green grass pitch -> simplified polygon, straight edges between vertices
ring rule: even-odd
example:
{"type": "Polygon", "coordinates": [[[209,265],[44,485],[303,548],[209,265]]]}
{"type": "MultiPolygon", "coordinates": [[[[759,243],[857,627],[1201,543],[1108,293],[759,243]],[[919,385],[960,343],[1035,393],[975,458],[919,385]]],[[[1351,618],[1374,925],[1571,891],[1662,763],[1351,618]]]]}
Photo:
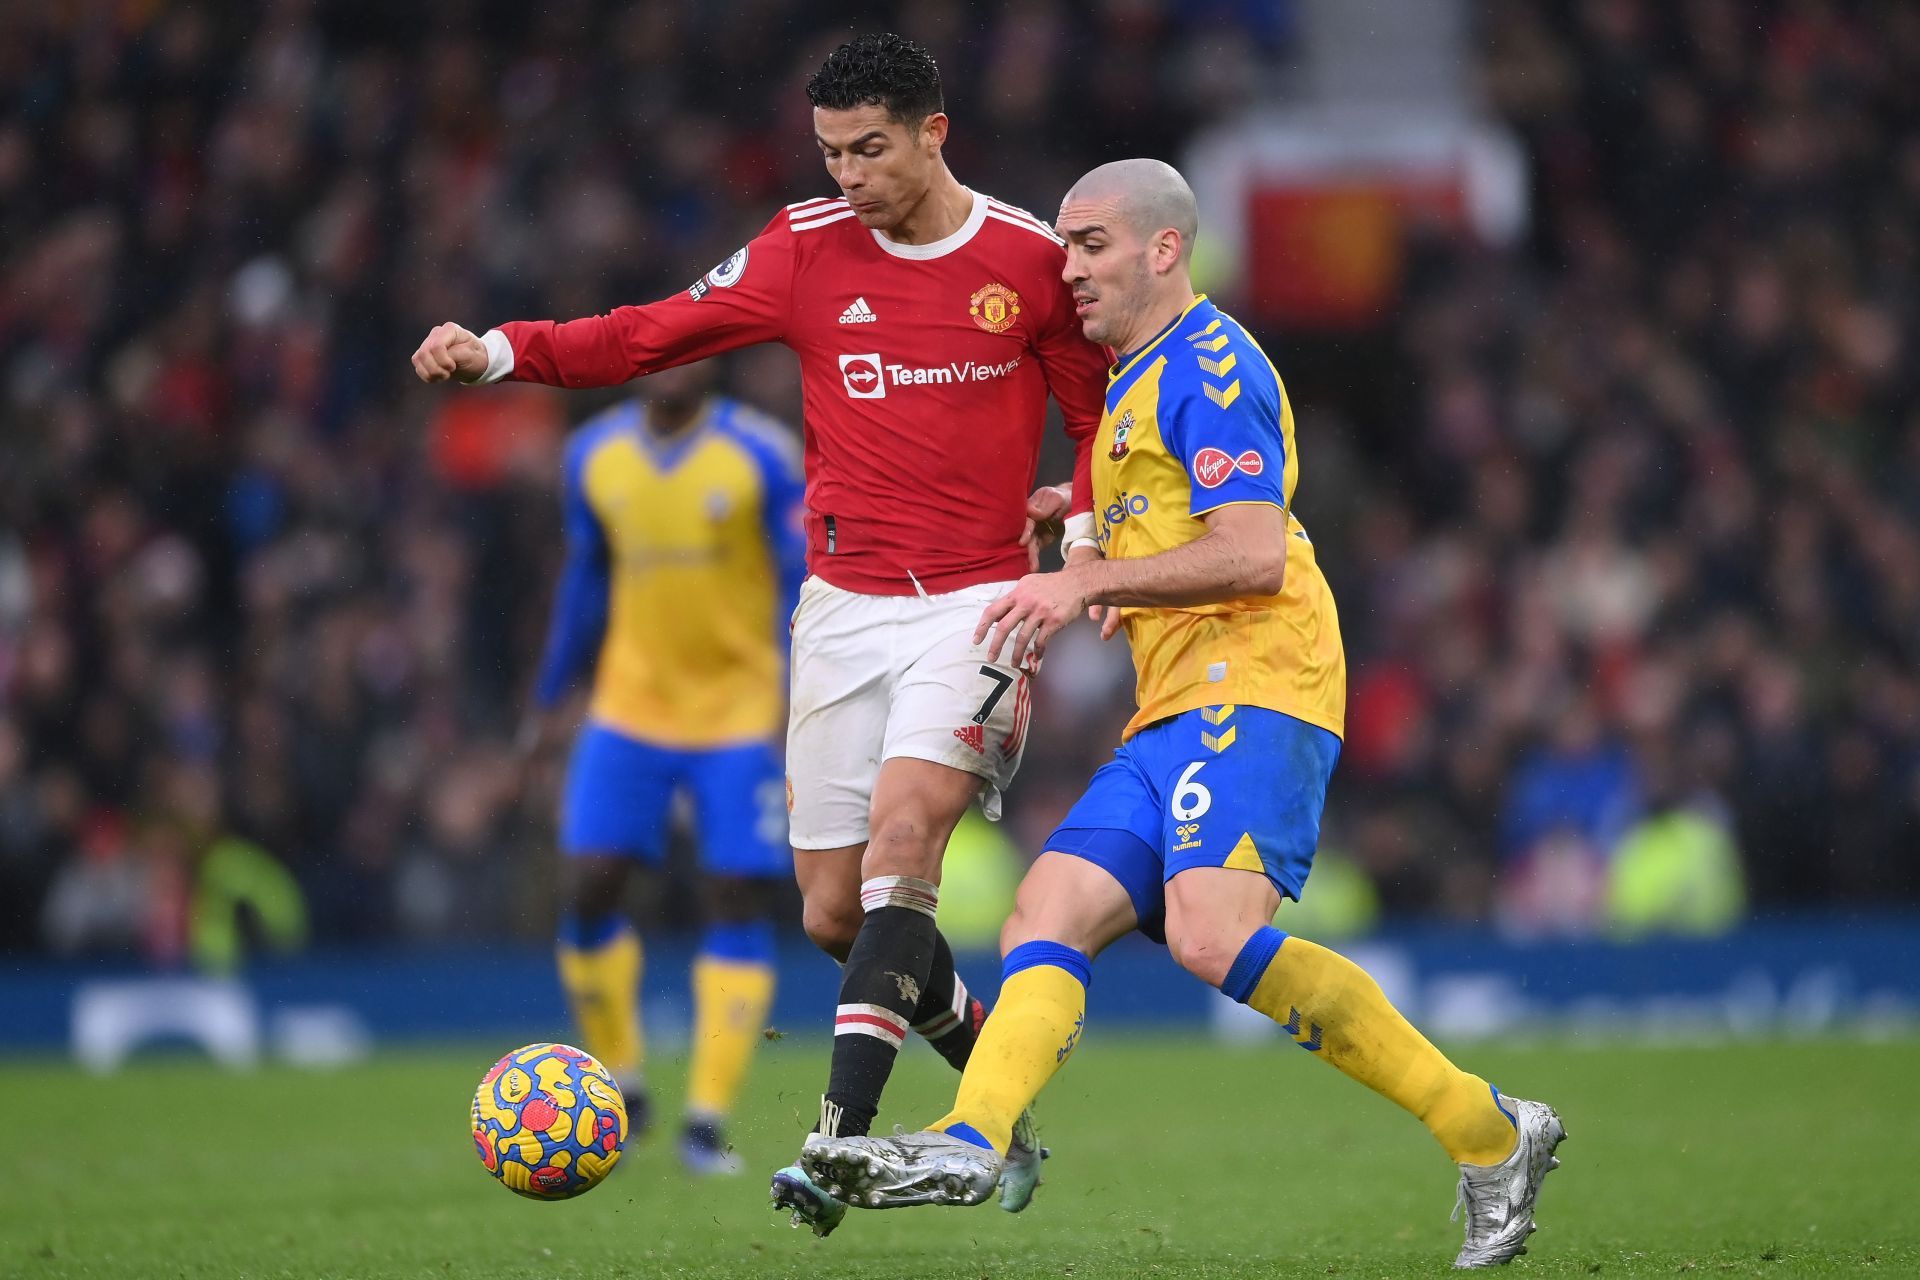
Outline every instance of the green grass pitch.
{"type": "MultiPolygon", "coordinates": [[[[752,1173],[730,1181],[688,1181],[660,1136],[631,1150],[609,1183],[570,1203],[525,1202],[492,1183],[475,1160],[465,1127],[470,1090],[504,1044],[455,1053],[390,1054],[353,1070],[226,1075],[193,1061],[154,1062],[103,1080],[49,1063],[0,1065],[9,1147],[0,1183],[0,1277],[764,1277],[1180,1280],[1185,1277],[1442,1275],[1457,1245],[1451,1168],[1417,1123],[1285,1043],[1255,1050],[1110,1035],[1092,1037],[1042,1101],[1041,1124],[1056,1154],[1034,1208],[1017,1218],[990,1207],[856,1213],[827,1241],[790,1229],[765,1206],[765,1174],[793,1156],[825,1067],[825,1045],[785,1041],[762,1054],[734,1137],[752,1173]]],[[[1534,1248],[1508,1275],[1920,1275],[1920,1219],[1910,1153],[1920,1145],[1920,1043],[1800,1043],[1707,1048],[1551,1047],[1470,1049],[1460,1059],[1518,1094],[1551,1100],[1569,1124],[1564,1167],[1547,1181],[1534,1248]]],[[[924,1048],[904,1055],[881,1123],[923,1121],[941,1113],[954,1077],[924,1048]]],[[[654,1073],[669,1124],[678,1092],[677,1063],[654,1073]]]]}

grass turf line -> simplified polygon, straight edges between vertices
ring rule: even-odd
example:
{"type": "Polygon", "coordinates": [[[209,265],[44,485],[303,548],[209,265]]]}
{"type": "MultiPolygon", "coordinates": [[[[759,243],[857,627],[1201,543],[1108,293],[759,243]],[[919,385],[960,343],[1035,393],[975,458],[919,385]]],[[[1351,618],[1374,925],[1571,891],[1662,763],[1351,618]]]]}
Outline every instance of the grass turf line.
{"type": "MultiPolygon", "coordinates": [[[[336,1074],[273,1069],[235,1077],[192,1062],[158,1062],[100,1080],[61,1065],[0,1065],[14,1145],[0,1200],[0,1275],[26,1277],[571,1277],[1100,1278],[1443,1275],[1460,1235],[1448,1221],[1454,1172],[1417,1123],[1287,1044],[1247,1050],[1110,1035],[1090,1039],[1042,1101],[1043,1133],[1057,1153],[1033,1210],[1013,1218],[992,1207],[856,1213],[826,1242],[789,1229],[765,1206],[765,1175],[794,1156],[825,1071],[825,1046],[785,1041],[761,1055],[733,1136],[751,1172],[738,1180],[690,1181],[671,1154],[679,1064],[654,1071],[664,1126],[591,1195],[557,1205],[523,1201],[491,1183],[473,1155],[465,1118],[472,1086],[504,1045],[465,1053],[393,1054],[336,1074]]],[[[1920,1044],[1807,1043],[1703,1048],[1474,1048],[1459,1060],[1518,1095],[1548,1099],[1567,1117],[1566,1166],[1546,1182],[1534,1250],[1508,1273],[1552,1276],[1920,1274],[1920,1230],[1901,1153],[1920,1145],[1920,1110],[1910,1105],[1920,1044]]],[[[930,1052],[904,1054],[881,1124],[922,1122],[943,1112],[955,1078],[930,1052]]]]}

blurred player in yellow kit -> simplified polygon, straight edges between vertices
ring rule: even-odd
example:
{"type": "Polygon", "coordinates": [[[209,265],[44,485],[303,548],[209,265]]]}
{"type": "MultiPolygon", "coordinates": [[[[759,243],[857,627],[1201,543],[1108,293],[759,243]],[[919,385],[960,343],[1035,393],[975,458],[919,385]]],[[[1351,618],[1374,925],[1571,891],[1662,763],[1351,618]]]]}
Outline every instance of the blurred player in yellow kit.
{"type": "Polygon", "coordinates": [[[569,687],[591,671],[593,695],[568,768],[560,825],[563,912],[558,939],[559,971],[585,1044],[621,1082],[635,1133],[650,1122],[638,1004],[643,947],[620,905],[634,863],[660,864],[675,796],[689,800],[703,871],[707,922],[693,970],[694,1036],[681,1157],[697,1173],[739,1172],[722,1131],[774,996],[774,942],[770,913],[775,886],[790,872],[783,770],[774,743],[783,723],[789,617],[805,569],[798,445],[781,425],[730,399],[709,394],[710,366],[696,363],[649,377],[644,392],[592,418],[570,439],[564,462],[563,501],[568,550],[535,694],[542,728],[569,687]]]}
{"type": "Polygon", "coordinates": [[[1538,1191],[1565,1131],[1551,1107],[1510,1097],[1452,1064],[1387,1001],[1376,983],[1348,959],[1271,926],[1282,897],[1298,899],[1309,873],[1344,721],[1345,663],[1332,596],[1291,503],[1298,472],[1291,409],[1267,356],[1236,322],[1191,288],[1188,265],[1199,218],[1182,176],[1157,160],[1129,160],[1085,175],[1064,200],[1056,229],[1069,244],[1065,271],[1086,336],[1117,351],[1092,467],[1098,538],[1070,549],[1062,572],[1030,575],[985,609],[978,628],[991,653],[1037,648],[1081,611],[1091,611],[1107,635],[1124,625],[1136,664],[1138,709],[1113,760],[1100,769],[1031,868],[1003,934],[1004,986],[965,1070],[954,1110],[922,1134],[810,1140],[803,1163],[831,1193],[858,1207],[981,1202],[994,1188],[1013,1123],[1079,1043],[1093,956],[1135,927],[1165,943],[1182,968],[1277,1021],[1300,1046],[1418,1116],[1460,1168],[1459,1196],[1469,1219],[1456,1267],[1493,1266],[1524,1252],[1538,1191]]]}

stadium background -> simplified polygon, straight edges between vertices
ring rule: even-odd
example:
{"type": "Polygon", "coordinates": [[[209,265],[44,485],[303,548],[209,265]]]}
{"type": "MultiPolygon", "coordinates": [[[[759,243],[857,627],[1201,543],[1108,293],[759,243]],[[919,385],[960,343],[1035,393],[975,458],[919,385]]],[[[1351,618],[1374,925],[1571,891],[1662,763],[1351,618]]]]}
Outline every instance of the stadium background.
{"type": "MultiPolygon", "coordinates": [[[[1280,923],[1355,953],[1421,1023],[1557,1102],[1581,1144],[1549,1196],[1547,1270],[1920,1270],[1920,1239],[1883,1156],[1920,1140],[1910,1099],[1920,988],[1920,421],[1914,386],[1920,232],[1920,8],[1858,0],[1037,0],[992,4],[334,2],[35,3],[0,5],[0,1096],[60,1127],[10,1189],[0,1274],[260,1274],[790,1274],[810,1266],[756,1203],[690,1185],[652,1148],[620,1196],[529,1208],[485,1189],[457,1125],[472,1078],[508,1044],[563,1034],[550,950],[555,758],[523,771],[513,751],[559,555],[558,448],[603,396],[420,388],[406,358],[431,323],[577,314],[682,288],[792,200],[831,192],[808,139],[803,78],[848,31],[886,25],[927,43],[944,68],[959,178],[1045,215],[1084,168],[1132,153],[1179,162],[1202,197],[1204,283],[1260,335],[1291,388],[1304,463],[1299,506],[1339,599],[1352,669],[1349,733],[1309,899],[1280,923]],[[67,1054],[106,1068],[142,1035],[201,1043],[76,1089],[67,1054]],[[267,1069],[206,1072],[203,1049],[267,1069]]],[[[901,1214],[831,1240],[834,1275],[1116,1275],[1402,1273],[1450,1254],[1431,1164],[1389,1109],[1278,1049],[1215,1046],[1266,1036],[1139,943],[1102,959],[1087,1050],[1046,1102],[1058,1208],[955,1237],[901,1214]],[[1277,1125],[1219,1143],[1220,1099],[1267,1097],[1277,1125]]],[[[1125,651],[1070,631],[1051,658],[1007,824],[962,831],[942,915],[968,941],[988,940],[1020,865],[1108,749],[1129,708],[1125,651]]],[[[777,1022],[737,1133],[752,1166],[787,1158],[816,1075],[833,970],[805,945],[789,897],[777,1022]]],[[[635,900],[650,945],[647,1014],[671,1096],[694,902],[679,878],[635,900]]],[[[769,348],[727,362],[735,392],[792,421],[799,407],[791,355],[769,348]]],[[[925,1112],[951,1085],[931,1054],[906,1054],[883,1123],[925,1112]]],[[[996,966],[976,956],[962,966],[984,994],[996,966]]]]}
{"type": "MultiPolygon", "coordinates": [[[[1118,155],[1218,156],[1226,139],[1364,111],[1385,132],[1437,100],[1525,159],[1507,225],[1486,233],[1407,189],[1455,182],[1445,158],[1410,178],[1346,157],[1267,184],[1268,264],[1202,258],[1220,299],[1257,325],[1293,390],[1306,466],[1300,504],[1339,596],[1353,670],[1350,738],[1329,808],[1327,846],[1384,914],[1572,934],[1672,925],[1714,932],[1755,911],[1911,907],[1920,891],[1920,420],[1913,403],[1920,20],[1901,5],[1489,4],[1383,36],[1395,5],[1354,6],[1356,32],[1290,3],[909,6],[897,22],[940,55],[956,125],[951,162],[963,179],[1042,212],[1085,166],[1118,155]],[[1692,892],[1639,903],[1627,866],[1690,865],[1692,892]],[[1342,40],[1366,55],[1371,84],[1341,74],[1342,40]]],[[[456,4],[429,29],[363,4],[10,6],[0,60],[5,461],[0,484],[0,949],[185,964],[206,850],[237,839],[293,873],[316,946],[544,938],[554,761],[524,785],[509,748],[542,632],[559,538],[554,486],[561,433],[600,401],[531,390],[443,395],[415,386],[403,357],[433,321],[578,314],[671,291],[754,232],[778,203],[828,190],[808,141],[803,75],[867,10],[765,2],[733,5],[456,4]]],[[[1029,852],[1108,748],[1127,711],[1125,650],[1077,638],[1050,668],[1008,834],[1029,852]]],[[[769,348],[730,361],[734,390],[792,421],[799,407],[791,356],[769,348]]],[[[689,904],[669,893],[645,918],[670,925],[689,904]]],[[[1203,197],[1232,176],[1189,163],[1203,197]]]]}
{"type": "MultiPolygon", "coordinates": [[[[421,26],[354,3],[13,8],[0,54],[5,462],[0,482],[0,944],[44,995],[48,956],[123,970],[235,972],[250,949],[402,951],[410,965],[481,947],[516,965],[550,930],[549,821],[558,760],[523,774],[512,751],[560,537],[552,485],[563,430],[603,401],[523,389],[438,395],[414,384],[403,355],[437,319],[577,314],[671,291],[754,232],[778,203],[828,190],[807,140],[802,78],[852,25],[891,20],[941,57],[956,127],[950,158],[961,178],[1044,213],[1083,167],[1127,153],[1175,156],[1210,197],[1201,271],[1266,337],[1301,413],[1304,513],[1339,596],[1353,668],[1351,723],[1306,926],[1337,937],[1440,921],[1448,939],[1728,934],[1754,915],[1794,932],[1871,912],[1894,947],[1920,888],[1920,421],[1913,394],[1920,20],[1900,5],[1309,5],[1221,3],[886,7],[464,4],[421,26]],[[1371,141],[1298,156],[1301,135],[1371,141]]],[[[981,918],[1107,749],[1128,711],[1125,651],[1078,634],[1050,666],[1005,841],[968,833],[981,918]]],[[[794,421],[792,357],[771,348],[729,362],[736,392],[794,421]]],[[[671,881],[636,907],[670,947],[692,904],[671,881]]]]}

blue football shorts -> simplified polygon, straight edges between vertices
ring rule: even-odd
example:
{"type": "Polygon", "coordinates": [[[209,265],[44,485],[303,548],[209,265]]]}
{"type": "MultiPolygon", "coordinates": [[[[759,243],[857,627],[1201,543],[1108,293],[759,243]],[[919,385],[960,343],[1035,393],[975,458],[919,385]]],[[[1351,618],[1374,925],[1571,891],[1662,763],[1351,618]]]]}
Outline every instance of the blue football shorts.
{"type": "Polygon", "coordinates": [[[1044,847],[1090,860],[1112,874],[1131,898],[1142,932],[1163,941],[1164,883],[1188,868],[1233,866],[1263,872],[1283,896],[1297,900],[1313,863],[1328,784],[1342,744],[1331,731],[1265,708],[1229,705],[1188,711],[1153,723],[1124,743],[1098,772],[1044,847]]]}
{"type": "Polygon", "coordinates": [[[657,864],[664,858],[669,820],[675,795],[684,789],[692,803],[693,831],[704,870],[712,874],[749,877],[781,876],[789,872],[784,772],[771,744],[762,742],[708,749],[668,748],[637,739],[590,721],[579,734],[571,758],[561,807],[560,844],[566,855],[618,854],[657,864]]]}

